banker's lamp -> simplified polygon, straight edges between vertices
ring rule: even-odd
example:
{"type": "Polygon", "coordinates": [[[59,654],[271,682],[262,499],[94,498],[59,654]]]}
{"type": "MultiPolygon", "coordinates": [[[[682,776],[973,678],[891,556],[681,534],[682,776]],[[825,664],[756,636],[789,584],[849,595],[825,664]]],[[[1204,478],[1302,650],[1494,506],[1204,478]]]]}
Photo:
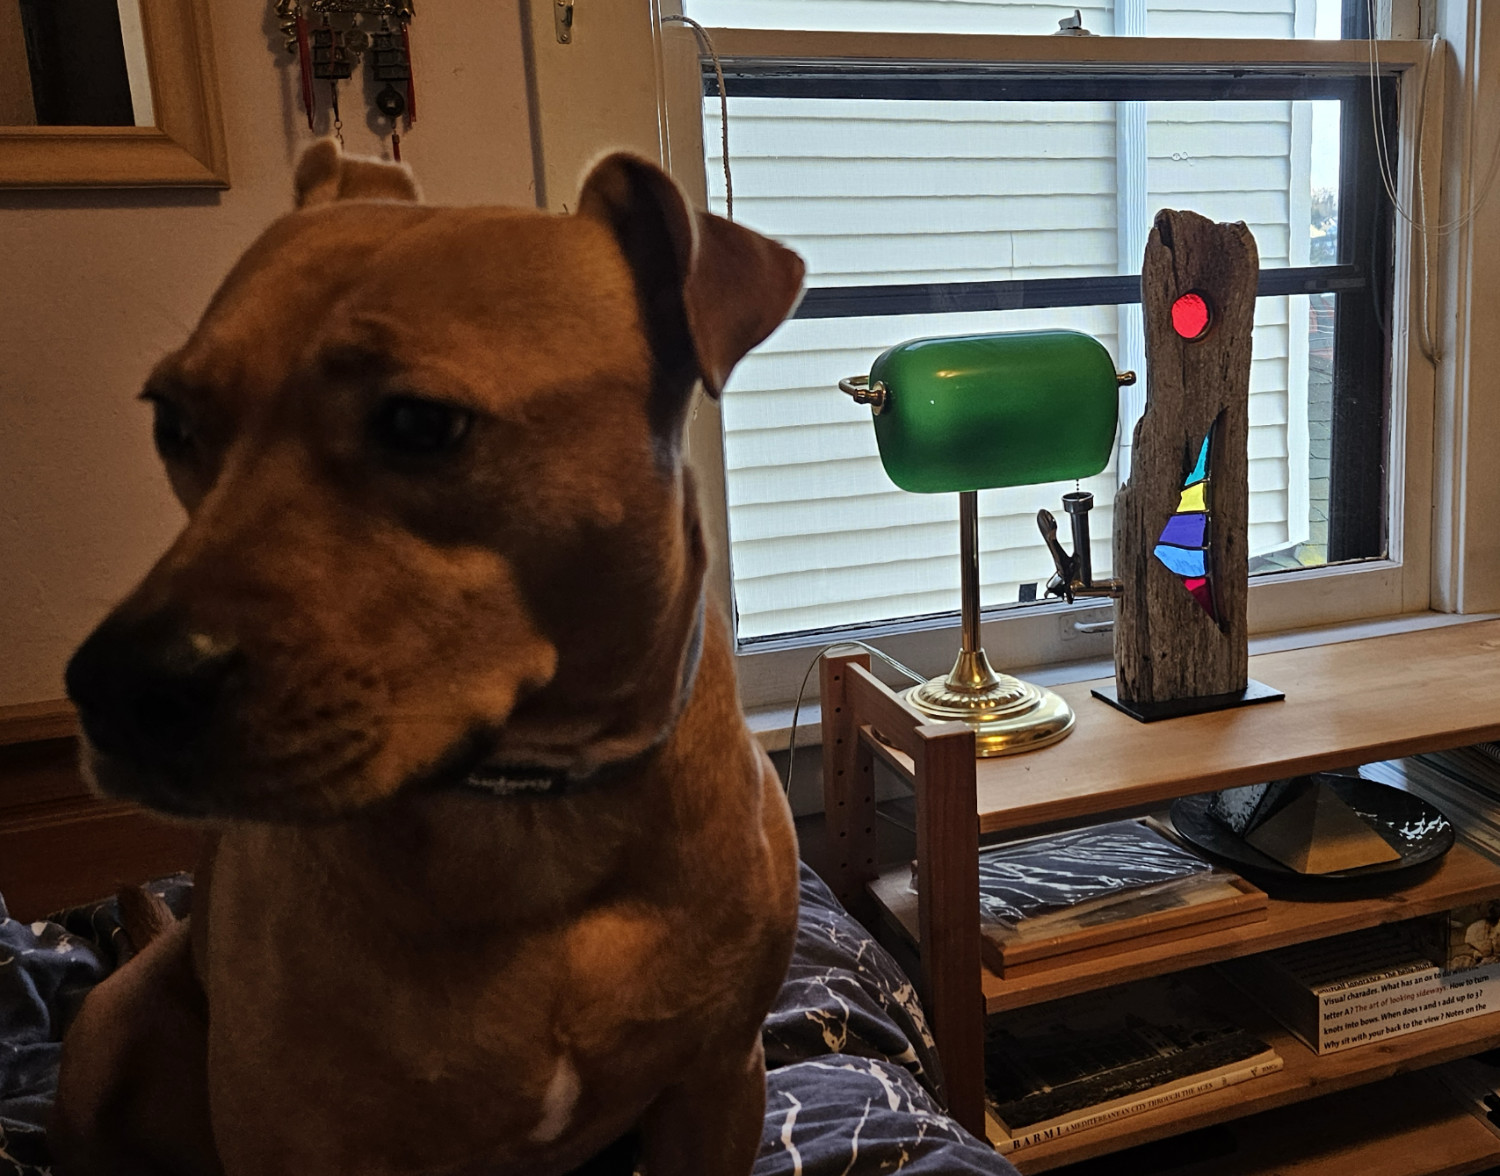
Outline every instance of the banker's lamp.
{"type": "Polygon", "coordinates": [[[1055,693],[993,670],[980,643],[978,490],[1087,478],[1104,470],[1114,445],[1118,416],[1118,386],[1134,383],[1134,373],[1118,374],[1105,348],[1089,335],[1074,331],[1052,330],[910,340],[887,350],[874,361],[869,374],[840,381],[840,389],[871,408],[879,451],[886,473],[899,488],[916,493],[959,493],[960,508],[962,647],[951,672],[912,688],[905,697],[916,709],[938,721],[961,720],[975,729],[979,756],[999,756],[1040,748],[1066,737],[1075,722],[1071,707],[1055,693]]]}

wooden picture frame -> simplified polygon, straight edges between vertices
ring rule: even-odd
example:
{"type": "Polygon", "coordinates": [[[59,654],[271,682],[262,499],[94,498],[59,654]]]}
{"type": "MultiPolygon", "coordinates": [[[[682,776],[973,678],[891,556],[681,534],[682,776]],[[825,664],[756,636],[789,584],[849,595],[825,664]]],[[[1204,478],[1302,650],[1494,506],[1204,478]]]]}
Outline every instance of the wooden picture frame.
{"type": "Polygon", "coordinates": [[[226,145],[212,44],[208,0],[139,0],[156,125],[131,127],[0,126],[0,188],[97,187],[185,187],[228,188],[229,178],[226,145]]]}

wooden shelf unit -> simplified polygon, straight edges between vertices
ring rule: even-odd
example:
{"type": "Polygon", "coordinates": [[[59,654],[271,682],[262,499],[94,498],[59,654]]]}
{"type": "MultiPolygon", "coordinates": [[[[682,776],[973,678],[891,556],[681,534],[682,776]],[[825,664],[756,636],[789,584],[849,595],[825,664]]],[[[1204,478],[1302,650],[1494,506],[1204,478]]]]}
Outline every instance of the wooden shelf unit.
{"type": "MultiPolygon", "coordinates": [[[[1192,1138],[1169,1161],[1172,1176],[1348,1176],[1468,1176],[1493,1168],[1499,1139],[1487,1126],[1456,1103],[1454,1097],[1421,1074],[1408,1074],[1229,1122],[1216,1128],[1213,1138],[1192,1138]],[[1187,1159],[1193,1150],[1205,1158],[1187,1159]]],[[[1067,1169],[1068,1176],[1099,1176],[1098,1167],[1067,1169]]],[[[1034,1170],[1023,1159],[1020,1166],[1028,1175],[1034,1170]]],[[[1124,1169],[1138,1173],[1139,1165],[1124,1169]]]]}
{"type": "MultiPolygon", "coordinates": [[[[1500,893],[1500,866],[1462,845],[1456,845],[1429,876],[1407,889],[1376,896],[1327,901],[1269,900],[1265,919],[1223,931],[1211,932],[1078,963],[1060,963],[1057,967],[1008,980],[985,968],[981,979],[986,1011],[991,1014],[1040,1002],[1391,922],[1396,922],[1491,898],[1500,893]]],[[[883,871],[869,886],[869,892],[892,923],[917,947],[920,941],[916,894],[906,885],[911,869],[904,864],[883,871]]]]}
{"type": "MultiPolygon", "coordinates": [[[[1036,1173],[1172,1135],[1348,1089],[1500,1046],[1500,1012],[1473,1018],[1321,1057],[1217,976],[1193,973],[1193,983],[1207,993],[1219,993],[1245,1014],[1240,1019],[1283,1057],[1284,1068],[1278,1072],[1027,1148],[1010,1157],[1025,1173],[1036,1173]]],[[[1492,1163],[1500,1162],[1500,1141],[1493,1140],[1492,1163]]]]}
{"type": "MultiPolygon", "coordinates": [[[[1266,922],[1100,961],[1004,982],[981,966],[977,858],[980,834],[1095,821],[1114,814],[1145,811],[1178,796],[1500,738],[1500,620],[1355,640],[1252,657],[1250,676],[1286,691],[1286,701],[1142,725],[1090,696],[1092,682],[1059,687],[1079,717],[1074,734],[1055,746],[1021,756],[975,761],[973,733],[959,724],[931,724],[871,674],[864,653],[825,658],[821,670],[824,782],[834,888],[843,902],[874,926],[879,911],[866,886],[878,879],[873,764],[878,756],[911,784],[916,801],[919,890],[913,912],[895,913],[920,943],[920,978],[947,1076],[950,1111],[974,1133],[984,1132],[983,1017],[989,1012],[1446,908],[1500,891],[1500,869],[1460,847],[1434,875],[1380,899],[1276,904],[1266,922]]],[[[1360,1084],[1500,1044],[1500,1014],[1319,1059],[1279,1029],[1271,1035],[1288,1062],[1284,1072],[1085,1133],[1086,1142],[1057,1141],[1058,1164],[1360,1084]]],[[[1023,1166],[1038,1171],[1049,1153],[1038,1149],[1023,1166]]]]}

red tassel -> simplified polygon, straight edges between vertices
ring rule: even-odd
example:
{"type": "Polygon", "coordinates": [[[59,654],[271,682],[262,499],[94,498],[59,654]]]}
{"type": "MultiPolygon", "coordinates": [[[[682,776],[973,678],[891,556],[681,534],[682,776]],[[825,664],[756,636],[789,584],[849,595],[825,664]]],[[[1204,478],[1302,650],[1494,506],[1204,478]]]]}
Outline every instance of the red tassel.
{"type": "Polygon", "coordinates": [[[407,106],[406,117],[408,126],[414,125],[417,119],[417,103],[414,76],[414,65],[412,60],[409,30],[409,25],[402,23],[401,28],[403,47],[406,56],[408,68],[407,91],[407,106]]]}
{"type": "Polygon", "coordinates": [[[296,31],[300,72],[302,99],[310,131],[315,130],[315,98],[312,73],[308,26],[305,16],[299,10],[296,16],[296,31]]]}

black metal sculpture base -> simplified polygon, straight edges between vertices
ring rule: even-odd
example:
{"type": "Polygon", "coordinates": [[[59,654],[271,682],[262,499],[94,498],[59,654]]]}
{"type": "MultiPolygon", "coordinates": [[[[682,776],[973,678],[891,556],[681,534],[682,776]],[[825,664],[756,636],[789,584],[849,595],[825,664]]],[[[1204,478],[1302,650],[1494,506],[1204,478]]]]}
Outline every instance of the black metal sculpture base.
{"type": "Polygon", "coordinates": [[[1141,722],[1152,722],[1268,702],[1284,700],[1285,692],[1250,679],[1243,690],[1216,695],[1176,699],[1157,702],[1127,702],[1119,700],[1114,685],[1093,690],[1092,695],[1141,722]]]}

